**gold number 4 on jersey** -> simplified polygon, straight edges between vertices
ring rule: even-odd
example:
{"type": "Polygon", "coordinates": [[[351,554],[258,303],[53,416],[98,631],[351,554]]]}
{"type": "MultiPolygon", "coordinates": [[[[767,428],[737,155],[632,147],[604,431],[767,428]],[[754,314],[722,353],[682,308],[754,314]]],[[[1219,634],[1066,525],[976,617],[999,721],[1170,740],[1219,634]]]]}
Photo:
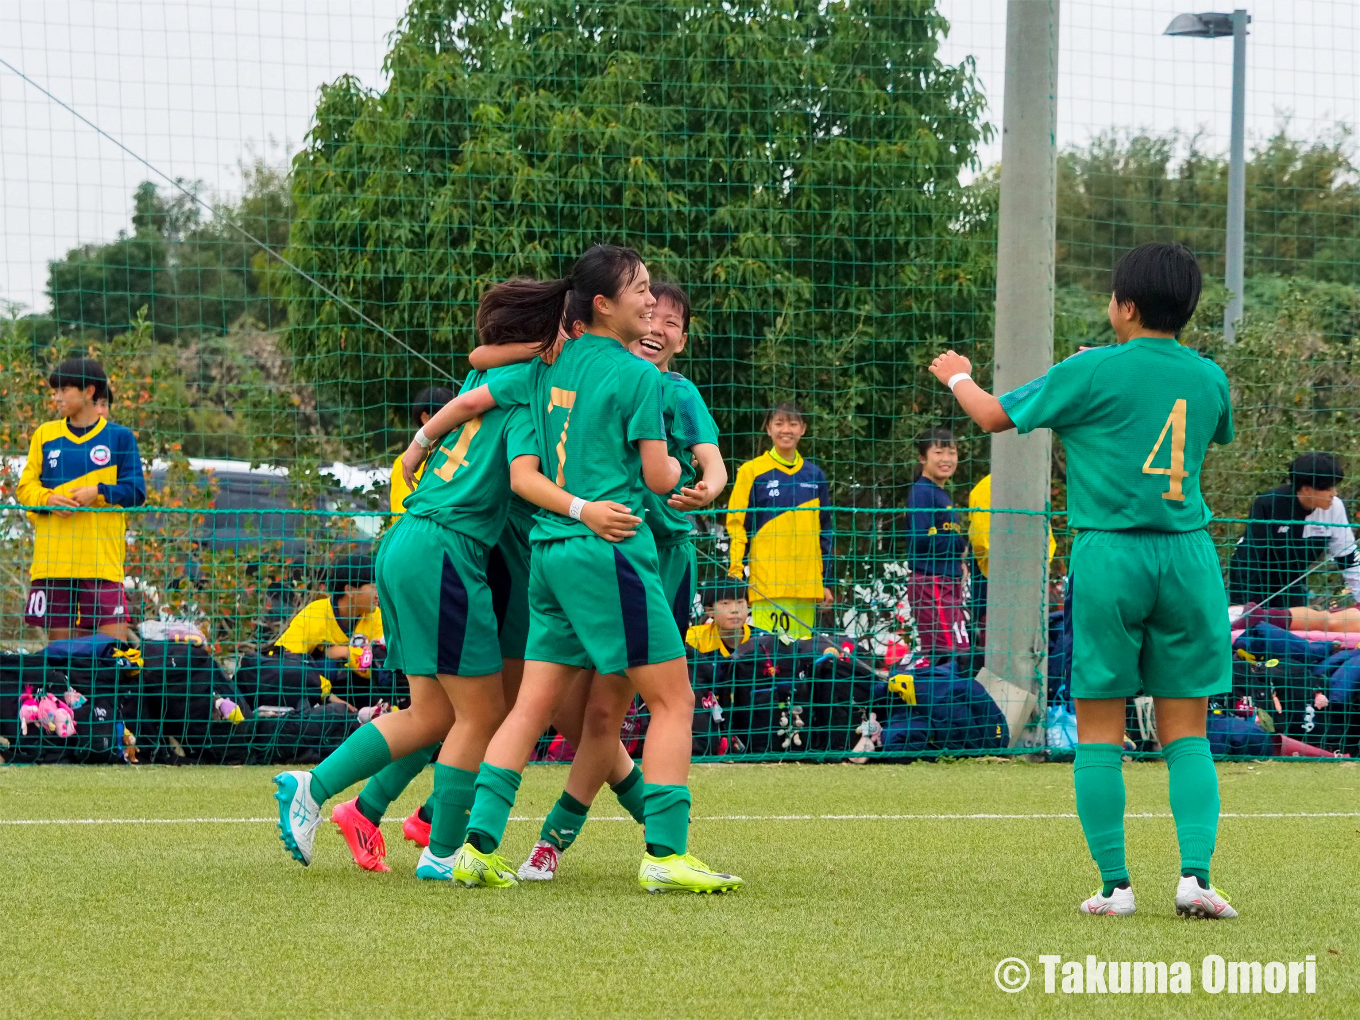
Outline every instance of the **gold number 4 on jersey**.
{"type": "Polygon", "coordinates": [[[1185,497],[1182,488],[1182,482],[1189,475],[1184,469],[1184,456],[1187,412],[1187,401],[1183,398],[1176,400],[1156,442],[1143,465],[1142,472],[1146,474],[1169,476],[1170,482],[1168,490],[1161,495],[1163,499],[1183,501],[1185,497]],[[1172,434],[1169,468],[1152,467],[1152,462],[1160,449],[1169,428],[1172,434]]]}
{"type": "Polygon", "coordinates": [[[467,421],[464,425],[453,447],[441,446],[440,451],[446,454],[446,460],[439,468],[434,469],[434,474],[445,482],[450,481],[458,469],[467,464],[466,455],[472,441],[482,425],[482,416],[479,415],[467,421]]]}

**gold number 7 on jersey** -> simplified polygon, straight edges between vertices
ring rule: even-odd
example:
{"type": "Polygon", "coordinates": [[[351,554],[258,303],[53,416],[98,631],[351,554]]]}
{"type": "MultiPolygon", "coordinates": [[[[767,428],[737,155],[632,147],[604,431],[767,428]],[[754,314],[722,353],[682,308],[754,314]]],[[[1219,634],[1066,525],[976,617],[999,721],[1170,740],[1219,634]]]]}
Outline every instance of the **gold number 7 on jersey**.
{"type": "Polygon", "coordinates": [[[1155,444],[1147,457],[1142,469],[1143,474],[1168,475],[1170,481],[1168,490],[1161,495],[1163,499],[1183,501],[1185,497],[1182,488],[1182,482],[1189,475],[1184,469],[1184,456],[1187,410],[1187,401],[1183,398],[1176,400],[1155,444]],[[1151,466],[1166,436],[1169,428],[1172,434],[1169,468],[1156,468],[1151,466]]]}
{"type": "Polygon", "coordinates": [[[564,467],[566,455],[566,449],[565,444],[571,413],[576,396],[576,391],[571,391],[555,387],[551,387],[548,411],[550,415],[554,407],[561,407],[568,411],[556,449],[557,463],[556,484],[565,489],[564,467]]]}

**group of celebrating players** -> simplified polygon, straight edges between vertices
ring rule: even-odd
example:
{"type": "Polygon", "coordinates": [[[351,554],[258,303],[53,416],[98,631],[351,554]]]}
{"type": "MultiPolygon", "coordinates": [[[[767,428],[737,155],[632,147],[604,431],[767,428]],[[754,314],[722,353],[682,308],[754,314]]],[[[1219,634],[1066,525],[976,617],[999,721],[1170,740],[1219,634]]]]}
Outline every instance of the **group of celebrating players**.
{"type": "Polygon", "coordinates": [[[411,708],[367,722],[312,771],[286,771],[275,778],[281,839],[294,858],[308,865],[324,801],[362,779],[370,779],[364,793],[331,812],[361,868],[386,871],[380,813],[438,752],[431,798],[402,828],[407,837],[424,844],[416,877],[492,888],[554,878],[560,857],[580,833],[593,798],[606,781],[646,835],[638,883],[648,891],[724,892],[741,886],[741,878],[713,870],[688,851],[692,694],[683,645],[696,579],[687,511],[711,503],[727,484],[715,423],[694,386],[668,366],[687,339],[690,306],[681,289],[652,281],[640,255],[630,249],[600,244],[583,254],[565,280],[508,280],[484,294],[476,318],[479,346],[461,392],[423,424],[400,462],[407,484],[420,478],[376,555],[376,577],[388,648],[386,664],[410,680],[411,708]],[[564,792],[544,821],[540,841],[517,872],[498,851],[528,758],[550,725],[576,750],[564,792]],[[638,693],[651,714],[640,771],[620,742],[620,724],[638,693]]]}
{"type": "MultiPolygon", "coordinates": [[[[653,281],[635,250],[600,244],[583,254],[566,280],[510,280],[487,291],[477,312],[478,347],[461,393],[424,423],[399,464],[408,485],[424,472],[378,552],[376,578],[392,666],[410,678],[411,707],[366,723],[315,769],[276,776],[281,840],[296,859],[308,865],[325,800],[367,777],[365,792],[331,813],[362,868],[386,871],[380,814],[439,749],[432,796],[403,826],[406,836],[424,845],[416,877],[492,888],[552,878],[606,781],[646,834],[638,882],[647,891],[725,892],[743,883],[688,854],[692,694],[682,642],[693,598],[695,570],[686,512],[716,499],[727,482],[713,420],[694,386],[668,367],[687,339],[690,306],[679,287],[653,281]],[[528,758],[550,725],[577,750],[564,791],[544,822],[537,845],[517,872],[498,851],[528,758]],[[639,693],[650,713],[640,772],[619,740],[621,721],[639,693]]],[[[1136,910],[1125,854],[1122,748],[1126,699],[1141,692],[1153,696],[1182,862],[1173,903],[1178,914],[1228,919],[1237,913],[1208,879],[1220,812],[1217,777],[1205,734],[1208,698],[1231,690],[1227,603],[1198,476],[1209,444],[1232,441],[1228,379],[1217,365],[1177,342],[1200,300],[1201,273],[1193,254],[1181,245],[1147,243],[1129,253],[1115,269],[1109,315],[1116,343],[1074,355],[1026,385],[996,398],[972,381],[969,360],[950,350],[929,367],[985,432],[1050,428],[1062,438],[1067,456],[1074,645],[1071,687],[1079,733],[1074,772],[1077,813],[1103,886],[1080,905],[1082,913],[1122,917],[1136,910]]]]}

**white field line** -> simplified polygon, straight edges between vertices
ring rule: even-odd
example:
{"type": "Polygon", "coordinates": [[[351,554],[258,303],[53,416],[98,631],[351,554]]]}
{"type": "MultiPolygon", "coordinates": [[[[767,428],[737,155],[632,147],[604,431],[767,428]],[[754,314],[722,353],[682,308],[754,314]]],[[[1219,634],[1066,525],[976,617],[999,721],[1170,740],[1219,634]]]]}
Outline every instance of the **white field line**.
{"type": "MultiPolygon", "coordinates": [[[[847,821],[967,821],[1076,819],[1076,813],[980,813],[964,814],[942,813],[915,813],[911,814],[798,814],[776,815],[696,815],[694,821],[701,822],[847,821]]],[[[0,826],[234,824],[272,824],[278,821],[277,816],[264,817],[129,818],[0,819],[0,826]]],[[[1360,818],[1360,812],[1222,812],[1220,818],[1263,819],[1360,818]]],[[[1127,819],[1172,818],[1171,813],[1126,813],[1127,819]]],[[[599,822],[633,822],[629,816],[592,816],[592,820],[599,822]]],[[[541,816],[511,816],[510,822],[540,822],[544,820],[541,816]]],[[[385,824],[400,824],[401,818],[386,818],[385,824]]]]}

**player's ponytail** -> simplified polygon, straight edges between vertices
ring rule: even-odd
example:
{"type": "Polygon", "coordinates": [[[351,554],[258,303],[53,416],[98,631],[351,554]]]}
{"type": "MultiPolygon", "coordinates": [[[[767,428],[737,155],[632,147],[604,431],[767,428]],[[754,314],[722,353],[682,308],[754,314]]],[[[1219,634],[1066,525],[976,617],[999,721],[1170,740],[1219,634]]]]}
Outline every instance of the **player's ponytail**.
{"type": "Polygon", "coordinates": [[[556,341],[563,317],[564,301],[572,285],[571,278],[548,281],[540,281],[527,278],[515,278],[494,286],[481,297],[476,317],[476,328],[481,344],[492,345],[523,342],[536,344],[541,351],[551,348],[556,341]]]}
{"type": "Polygon", "coordinates": [[[587,326],[594,322],[594,298],[599,294],[614,300],[635,277],[643,264],[640,254],[631,248],[603,244],[592,247],[579,258],[567,278],[550,281],[515,278],[492,287],[480,300],[475,323],[481,344],[533,343],[543,354],[557,343],[560,330],[579,321],[587,326]]]}

